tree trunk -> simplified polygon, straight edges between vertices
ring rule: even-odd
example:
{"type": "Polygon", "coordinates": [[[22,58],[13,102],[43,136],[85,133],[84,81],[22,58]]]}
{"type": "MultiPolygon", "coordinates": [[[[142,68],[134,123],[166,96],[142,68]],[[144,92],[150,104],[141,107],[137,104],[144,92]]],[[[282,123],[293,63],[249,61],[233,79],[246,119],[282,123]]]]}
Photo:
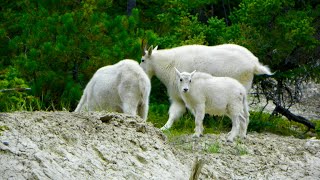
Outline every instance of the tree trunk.
{"type": "Polygon", "coordinates": [[[130,16],[132,12],[132,10],[136,5],[136,0],[128,0],[127,3],[127,15],[130,16]]]}

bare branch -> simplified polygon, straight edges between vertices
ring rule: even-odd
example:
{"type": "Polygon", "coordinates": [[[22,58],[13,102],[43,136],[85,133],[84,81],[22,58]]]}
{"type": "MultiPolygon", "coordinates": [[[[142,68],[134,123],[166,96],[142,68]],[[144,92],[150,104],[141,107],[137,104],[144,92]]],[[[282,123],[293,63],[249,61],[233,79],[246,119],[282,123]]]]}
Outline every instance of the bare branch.
{"type": "Polygon", "coordinates": [[[19,91],[19,92],[24,91],[31,91],[31,88],[11,88],[9,89],[1,89],[0,92],[6,92],[19,91]]]}

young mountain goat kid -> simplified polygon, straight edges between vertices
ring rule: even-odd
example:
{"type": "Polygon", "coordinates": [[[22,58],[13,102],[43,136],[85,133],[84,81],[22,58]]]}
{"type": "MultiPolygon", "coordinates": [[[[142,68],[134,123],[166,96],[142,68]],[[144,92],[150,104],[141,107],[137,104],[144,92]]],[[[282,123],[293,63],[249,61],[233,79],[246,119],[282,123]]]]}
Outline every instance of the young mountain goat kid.
{"type": "Polygon", "coordinates": [[[249,114],[246,96],[246,89],[235,79],[227,77],[214,77],[209,74],[194,71],[191,73],[184,72],[180,73],[176,68],[175,70],[180,94],[186,106],[192,113],[195,117],[195,137],[200,137],[203,133],[203,120],[206,113],[213,115],[227,115],[232,121],[232,128],[227,139],[227,140],[232,143],[235,137],[240,134],[240,137],[245,138],[249,121],[249,114]]]}

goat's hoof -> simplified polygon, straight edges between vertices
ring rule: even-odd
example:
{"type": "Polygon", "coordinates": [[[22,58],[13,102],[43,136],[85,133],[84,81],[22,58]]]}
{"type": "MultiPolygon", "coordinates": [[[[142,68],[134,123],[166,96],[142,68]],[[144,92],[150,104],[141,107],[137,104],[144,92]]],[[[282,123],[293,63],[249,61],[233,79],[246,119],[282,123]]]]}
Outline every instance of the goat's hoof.
{"type": "Polygon", "coordinates": [[[247,139],[247,137],[248,136],[244,135],[240,137],[243,139],[247,139]]]}
{"type": "Polygon", "coordinates": [[[170,129],[168,128],[164,126],[160,128],[161,131],[165,131],[170,129]]]}
{"type": "Polygon", "coordinates": [[[196,134],[196,133],[191,136],[194,138],[199,138],[204,135],[200,134],[196,134]]]}
{"type": "Polygon", "coordinates": [[[233,139],[229,138],[227,139],[227,143],[233,143],[233,139]]]}

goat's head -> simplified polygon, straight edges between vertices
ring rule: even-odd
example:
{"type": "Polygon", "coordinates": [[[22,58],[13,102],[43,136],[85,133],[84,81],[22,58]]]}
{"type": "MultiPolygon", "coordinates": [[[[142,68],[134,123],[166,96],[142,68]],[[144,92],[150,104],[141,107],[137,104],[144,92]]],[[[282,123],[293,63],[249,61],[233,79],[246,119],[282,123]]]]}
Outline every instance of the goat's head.
{"type": "Polygon", "coordinates": [[[151,79],[154,74],[154,72],[153,68],[151,64],[151,61],[153,57],[153,52],[157,50],[158,46],[157,45],[154,49],[152,45],[148,48],[148,51],[146,47],[145,46],[142,54],[142,56],[141,60],[140,65],[144,71],[145,71],[149,78],[151,79]]]}
{"type": "Polygon", "coordinates": [[[178,69],[175,68],[176,74],[178,81],[178,83],[179,91],[185,93],[189,92],[190,83],[192,82],[192,78],[194,74],[197,71],[195,70],[192,72],[191,73],[185,72],[180,73],[178,69]]]}

